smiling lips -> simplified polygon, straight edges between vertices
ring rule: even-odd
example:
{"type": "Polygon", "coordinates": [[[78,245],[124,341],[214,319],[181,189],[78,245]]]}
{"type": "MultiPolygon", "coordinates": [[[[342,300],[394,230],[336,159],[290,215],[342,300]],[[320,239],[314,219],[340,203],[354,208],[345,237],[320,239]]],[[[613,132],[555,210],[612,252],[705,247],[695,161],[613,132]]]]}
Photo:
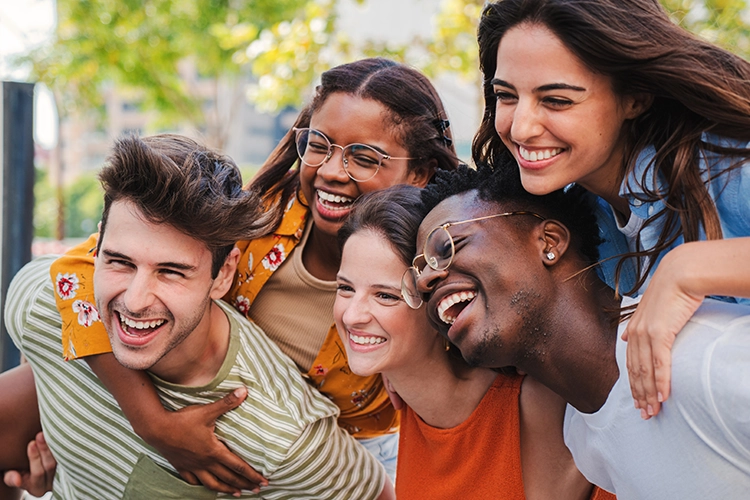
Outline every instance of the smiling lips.
{"type": "Polygon", "coordinates": [[[457,292],[449,295],[440,300],[437,307],[437,312],[440,320],[449,325],[453,324],[460,313],[476,296],[476,292],[472,290],[467,290],[465,291],[457,292]]]}
{"type": "Polygon", "coordinates": [[[380,344],[386,341],[386,339],[382,337],[374,336],[361,336],[349,333],[349,338],[354,344],[361,345],[375,345],[380,344]]]}
{"type": "Polygon", "coordinates": [[[316,191],[318,199],[321,205],[328,210],[334,211],[339,210],[345,210],[349,209],[354,201],[354,199],[349,197],[329,193],[318,188],[316,191]]]}
{"type": "Polygon", "coordinates": [[[144,337],[149,335],[156,329],[163,325],[167,321],[164,319],[145,321],[141,321],[133,320],[124,316],[120,313],[117,313],[120,320],[120,324],[123,331],[130,336],[135,337],[144,337]]]}
{"type": "Polygon", "coordinates": [[[556,148],[541,150],[534,151],[530,151],[523,147],[519,145],[518,150],[521,157],[525,160],[531,162],[539,161],[549,159],[558,155],[565,150],[562,148],[556,148]]]}

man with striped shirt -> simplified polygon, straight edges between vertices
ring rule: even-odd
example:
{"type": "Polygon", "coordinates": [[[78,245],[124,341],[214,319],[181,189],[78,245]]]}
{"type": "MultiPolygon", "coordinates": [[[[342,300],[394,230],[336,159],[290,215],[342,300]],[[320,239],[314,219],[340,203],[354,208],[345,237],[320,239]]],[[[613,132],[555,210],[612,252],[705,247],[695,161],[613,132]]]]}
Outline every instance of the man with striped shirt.
{"type": "MultiPolygon", "coordinates": [[[[172,409],[215,401],[238,388],[247,387],[248,398],[239,406],[216,420],[216,434],[230,449],[269,480],[259,493],[242,490],[242,498],[318,498],[343,499],[390,498],[393,492],[382,465],[336,424],[337,408],[304,382],[296,367],[261,330],[219,300],[231,284],[239,254],[232,241],[260,230],[260,202],[254,194],[243,191],[234,163],[185,138],[165,135],[146,138],[129,137],[119,141],[100,177],[105,190],[105,206],[94,275],[96,306],[86,297],[77,297],[80,324],[102,321],[108,331],[116,359],[130,369],[148,370],[165,407],[172,409]]],[[[215,498],[217,493],[182,481],[169,463],[136,435],[114,399],[84,361],[64,362],[60,356],[61,320],[55,304],[54,293],[70,293],[72,288],[54,290],[49,278],[49,259],[38,259],[21,270],[11,285],[5,311],[9,333],[34,369],[42,423],[48,443],[58,462],[54,490],[57,498],[215,498]]]]}

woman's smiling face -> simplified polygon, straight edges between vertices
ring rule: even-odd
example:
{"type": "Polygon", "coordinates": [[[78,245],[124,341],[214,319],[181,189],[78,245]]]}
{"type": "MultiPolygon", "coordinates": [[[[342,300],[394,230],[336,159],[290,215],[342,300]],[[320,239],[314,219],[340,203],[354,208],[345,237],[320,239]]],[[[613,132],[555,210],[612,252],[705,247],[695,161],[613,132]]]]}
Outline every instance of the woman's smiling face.
{"type": "MultiPolygon", "coordinates": [[[[301,189],[310,206],[311,217],[317,229],[334,237],[349,214],[353,201],[363,193],[384,189],[397,184],[425,185],[427,179],[420,169],[409,170],[407,159],[384,159],[378,173],[372,178],[363,182],[356,182],[349,177],[343,167],[341,149],[333,148],[332,158],[318,167],[300,166],[300,177],[301,189]]],[[[390,124],[388,109],[376,100],[366,99],[345,93],[332,93],[312,115],[309,128],[322,132],[331,143],[345,147],[350,144],[356,143],[369,145],[384,154],[395,157],[410,157],[409,152],[400,143],[396,128],[390,124]]]]}
{"type": "Polygon", "coordinates": [[[546,27],[536,24],[522,24],[509,29],[498,44],[497,69],[492,82],[497,101],[495,127],[504,144],[511,151],[519,165],[524,188],[534,194],[547,194],[575,181],[607,200],[619,187],[624,145],[624,122],[640,114],[640,103],[632,97],[616,95],[610,78],[592,71],[562,43],[560,39],[546,27]]]}
{"type": "Polygon", "coordinates": [[[349,365],[354,373],[364,376],[407,368],[419,360],[441,350],[444,341],[429,324],[424,308],[416,310],[410,308],[401,297],[401,278],[407,267],[383,235],[371,230],[362,230],[349,237],[343,249],[341,266],[337,278],[337,295],[334,307],[334,317],[338,331],[346,348],[349,365]]]}

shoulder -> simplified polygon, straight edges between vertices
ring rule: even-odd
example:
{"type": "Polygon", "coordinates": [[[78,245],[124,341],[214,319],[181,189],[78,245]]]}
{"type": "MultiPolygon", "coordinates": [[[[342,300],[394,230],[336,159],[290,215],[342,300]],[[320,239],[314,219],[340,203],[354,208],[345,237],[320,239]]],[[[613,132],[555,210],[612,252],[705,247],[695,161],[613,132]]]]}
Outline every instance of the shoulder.
{"type": "Polygon", "coordinates": [[[257,391],[255,395],[251,393],[247,398],[259,397],[268,410],[273,408],[279,418],[283,418],[287,423],[299,429],[319,419],[338,415],[338,408],[307,383],[293,361],[272,341],[268,337],[258,325],[250,321],[227,304],[220,301],[216,301],[227,315],[239,338],[239,347],[231,375],[237,378],[251,390],[257,391]]]}
{"type": "Polygon", "coordinates": [[[51,330],[55,331],[54,327],[60,328],[60,318],[56,308],[50,276],[50,265],[56,260],[57,256],[44,256],[27,263],[14,277],[9,287],[4,308],[5,320],[10,335],[18,345],[21,338],[31,333],[27,326],[32,321],[40,321],[44,323],[50,323],[51,330]]]}

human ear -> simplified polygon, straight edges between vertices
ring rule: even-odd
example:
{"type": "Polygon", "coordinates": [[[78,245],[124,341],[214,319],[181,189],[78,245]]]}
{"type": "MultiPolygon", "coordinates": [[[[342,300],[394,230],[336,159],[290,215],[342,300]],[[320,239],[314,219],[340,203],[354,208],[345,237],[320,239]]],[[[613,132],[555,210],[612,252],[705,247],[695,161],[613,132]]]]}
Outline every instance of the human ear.
{"type": "Polygon", "coordinates": [[[210,297],[215,300],[221,299],[229,290],[232,286],[233,280],[240,256],[240,252],[238,248],[234,247],[225,260],[217,276],[214,280],[211,288],[210,297]]]}
{"type": "Polygon", "coordinates": [[[625,96],[624,100],[625,112],[625,119],[635,119],[649,109],[653,102],[654,98],[653,94],[647,93],[638,93],[625,96]]]}
{"type": "Polygon", "coordinates": [[[551,219],[543,221],[542,228],[542,233],[539,239],[539,256],[545,266],[551,266],[558,262],[568,249],[570,242],[570,234],[566,226],[558,221],[551,219]]]}
{"type": "Polygon", "coordinates": [[[409,173],[408,184],[413,185],[420,188],[424,188],[432,177],[433,176],[437,166],[437,160],[433,158],[427,162],[417,167],[409,173]]]}

